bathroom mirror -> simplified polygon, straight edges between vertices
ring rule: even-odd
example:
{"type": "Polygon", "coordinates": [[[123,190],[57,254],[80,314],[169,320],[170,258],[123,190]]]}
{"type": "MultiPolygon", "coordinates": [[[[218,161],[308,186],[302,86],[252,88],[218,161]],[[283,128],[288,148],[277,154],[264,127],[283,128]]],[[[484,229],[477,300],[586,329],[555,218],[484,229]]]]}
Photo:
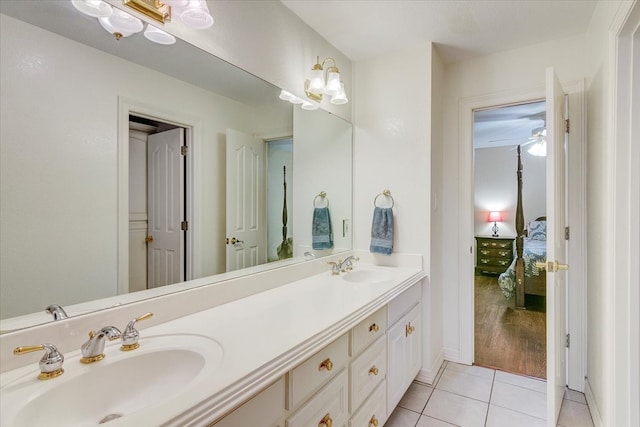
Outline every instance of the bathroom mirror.
{"type": "Polygon", "coordinates": [[[93,19],[79,14],[68,1],[27,2],[0,1],[2,105],[0,188],[1,203],[0,300],[3,332],[53,320],[43,309],[50,304],[60,304],[73,316],[288,264],[305,260],[304,252],[311,250],[311,217],[315,196],[324,190],[334,211],[335,249],[316,253],[316,257],[350,249],[352,132],[351,124],[325,111],[303,111],[286,102],[277,99],[281,90],[183,41],[171,46],[156,45],[145,39],[141,33],[117,41],[93,19]],[[132,146],[141,134],[158,134],[176,129],[182,134],[189,152],[180,165],[180,202],[187,228],[181,238],[179,283],[126,293],[133,285],[132,254],[148,247],[145,238],[154,237],[145,226],[137,227],[146,218],[136,207],[145,206],[147,190],[140,183],[149,167],[132,146]],[[227,135],[234,130],[261,140],[279,154],[264,162],[274,175],[264,192],[273,212],[262,226],[270,229],[269,245],[282,242],[283,166],[287,166],[288,237],[293,241],[293,257],[227,272],[227,252],[226,209],[228,167],[225,160],[227,135]]]}

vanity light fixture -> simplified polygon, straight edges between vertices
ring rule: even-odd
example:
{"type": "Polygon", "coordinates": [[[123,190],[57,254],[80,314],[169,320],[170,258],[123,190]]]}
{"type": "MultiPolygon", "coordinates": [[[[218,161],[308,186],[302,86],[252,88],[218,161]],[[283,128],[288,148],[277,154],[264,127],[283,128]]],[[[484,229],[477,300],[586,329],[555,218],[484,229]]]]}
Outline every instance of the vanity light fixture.
{"type": "MultiPolygon", "coordinates": [[[[124,5],[162,24],[171,21],[172,12],[185,24],[196,29],[204,29],[213,25],[213,20],[205,0],[122,0],[124,5]]],[[[74,7],[84,14],[98,19],[103,28],[118,40],[142,31],[144,27],[143,21],[124,11],[113,7],[102,0],[71,0],[74,7]]],[[[174,44],[176,40],[174,36],[148,23],[143,35],[149,40],[156,43],[166,45],[174,44]]]]}
{"type": "Polygon", "coordinates": [[[319,108],[319,104],[317,102],[309,101],[300,98],[285,90],[281,90],[279,98],[282,100],[288,101],[295,105],[301,105],[301,108],[305,110],[316,110],[319,108]]]}
{"type": "Polygon", "coordinates": [[[348,103],[348,101],[342,80],[341,81],[340,73],[333,58],[325,58],[321,64],[318,56],[317,62],[313,67],[310,76],[305,82],[305,92],[308,98],[316,102],[321,102],[324,95],[331,96],[330,103],[337,105],[348,103]],[[324,67],[329,61],[332,65],[325,70],[324,67]]]}

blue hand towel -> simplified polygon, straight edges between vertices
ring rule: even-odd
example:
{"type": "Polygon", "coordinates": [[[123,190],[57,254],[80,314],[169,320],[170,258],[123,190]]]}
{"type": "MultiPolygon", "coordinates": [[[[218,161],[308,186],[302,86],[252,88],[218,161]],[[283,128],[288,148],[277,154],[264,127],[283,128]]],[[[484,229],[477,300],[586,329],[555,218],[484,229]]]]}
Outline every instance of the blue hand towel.
{"type": "Polygon", "coordinates": [[[390,255],[393,250],[394,224],[392,208],[387,208],[375,207],[373,216],[371,236],[370,252],[390,255]]]}
{"type": "Polygon", "coordinates": [[[312,248],[316,250],[329,249],[333,248],[333,237],[330,216],[328,207],[324,207],[320,208],[314,208],[312,224],[312,248]]]}

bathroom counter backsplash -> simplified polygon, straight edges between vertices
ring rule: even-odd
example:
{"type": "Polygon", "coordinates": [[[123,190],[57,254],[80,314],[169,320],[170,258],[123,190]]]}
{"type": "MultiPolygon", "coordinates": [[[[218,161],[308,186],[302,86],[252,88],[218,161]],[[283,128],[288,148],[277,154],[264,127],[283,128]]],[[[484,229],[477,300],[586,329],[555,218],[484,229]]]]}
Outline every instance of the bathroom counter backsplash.
{"type": "MultiPolygon", "coordinates": [[[[128,321],[146,312],[154,312],[154,317],[138,324],[141,338],[174,334],[194,334],[212,338],[222,347],[223,357],[215,375],[204,384],[186,392],[154,411],[153,421],[146,410],[144,422],[158,425],[174,419],[170,424],[177,425],[188,420],[192,409],[208,412],[213,408],[221,414],[248,397],[247,391],[268,384],[286,372],[286,367],[311,355],[397,295],[426,276],[419,255],[397,256],[395,260],[385,257],[382,261],[363,253],[354,270],[368,266],[395,263],[399,267],[389,267],[394,273],[394,280],[372,284],[346,282],[340,275],[332,276],[325,259],[308,263],[306,272],[280,269],[235,280],[127,305],[111,309],[7,334],[1,336],[3,383],[15,375],[21,376],[30,370],[37,375],[39,355],[14,356],[10,351],[17,346],[53,343],[63,353],[76,353],[87,338],[87,332],[110,324],[123,328],[128,321]],[[204,298],[217,298],[217,303],[202,307],[204,298]],[[236,292],[239,286],[246,286],[245,295],[236,292]]],[[[119,342],[107,343],[105,354],[119,350],[119,342]]],[[[124,417],[130,422],[135,420],[135,414],[124,417]]]]}

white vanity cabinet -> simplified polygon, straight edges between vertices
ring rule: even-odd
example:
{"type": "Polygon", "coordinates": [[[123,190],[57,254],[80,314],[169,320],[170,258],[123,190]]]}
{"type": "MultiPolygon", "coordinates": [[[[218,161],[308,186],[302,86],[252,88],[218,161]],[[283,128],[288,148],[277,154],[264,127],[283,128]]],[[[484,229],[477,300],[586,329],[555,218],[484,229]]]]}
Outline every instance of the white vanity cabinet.
{"type": "Polygon", "coordinates": [[[394,409],[420,370],[422,361],[421,355],[422,349],[422,339],[421,306],[420,302],[421,290],[419,282],[388,304],[388,312],[390,327],[387,332],[388,358],[387,389],[387,409],[389,413],[394,409]]]}

